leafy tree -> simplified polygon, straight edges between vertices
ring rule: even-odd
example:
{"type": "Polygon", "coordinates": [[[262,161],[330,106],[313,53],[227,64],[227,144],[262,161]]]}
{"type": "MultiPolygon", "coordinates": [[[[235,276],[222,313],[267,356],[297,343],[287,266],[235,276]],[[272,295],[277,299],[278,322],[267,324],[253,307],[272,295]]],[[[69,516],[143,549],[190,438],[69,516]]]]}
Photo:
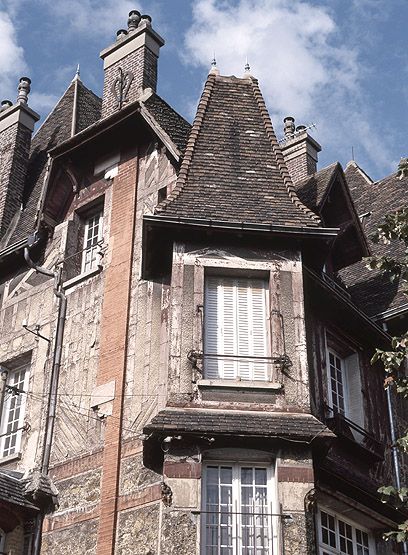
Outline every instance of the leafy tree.
{"type": "MultiPolygon", "coordinates": [[[[408,296],[408,209],[403,209],[386,216],[384,222],[379,227],[373,238],[374,242],[386,245],[397,242],[404,247],[402,255],[395,258],[388,256],[377,256],[370,259],[367,266],[371,269],[376,269],[388,275],[391,281],[400,280],[404,294],[408,296]]],[[[399,336],[392,338],[390,350],[377,349],[372,359],[372,363],[381,361],[386,372],[386,376],[384,384],[385,388],[392,388],[405,399],[408,398],[408,379],[405,375],[405,369],[408,352],[408,331],[399,336]]],[[[379,490],[385,500],[400,508],[408,508],[408,487],[398,489],[392,486],[383,486],[379,490]]],[[[386,540],[393,539],[399,542],[408,541],[408,520],[399,525],[397,530],[387,532],[384,536],[386,540]]],[[[403,453],[408,453],[408,429],[404,435],[397,440],[397,446],[403,453]]]]}

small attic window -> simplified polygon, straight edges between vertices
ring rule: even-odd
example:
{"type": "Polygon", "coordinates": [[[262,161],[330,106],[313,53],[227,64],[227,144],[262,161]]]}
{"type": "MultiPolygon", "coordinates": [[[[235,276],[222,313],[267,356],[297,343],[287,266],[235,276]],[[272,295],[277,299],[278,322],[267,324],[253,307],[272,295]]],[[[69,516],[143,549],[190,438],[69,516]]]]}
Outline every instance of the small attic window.
{"type": "Polygon", "coordinates": [[[164,186],[158,190],[158,195],[157,200],[158,204],[165,200],[167,197],[167,186],[164,186]]]}

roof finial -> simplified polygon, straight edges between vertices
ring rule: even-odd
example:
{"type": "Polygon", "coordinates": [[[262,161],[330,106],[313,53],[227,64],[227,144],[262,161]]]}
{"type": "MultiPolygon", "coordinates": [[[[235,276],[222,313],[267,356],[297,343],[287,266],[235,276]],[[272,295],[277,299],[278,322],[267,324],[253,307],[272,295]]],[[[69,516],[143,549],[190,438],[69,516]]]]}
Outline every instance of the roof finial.
{"type": "Polygon", "coordinates": [[[246,56],[245,71],[245,73],[249,73],[250,71],[250,65],[248,61],[248,56],[246,56]]]}
{"type": "Polygon", "coordinates": [[[74,82],[75,81],[80,79],[80,64],[78,64],[77,67],[76,72],[72,81],[74,82]]]}
{"type": "Polygon", "coordinates": [[[219,71],[217,67],[217,64],[215,51],[214,50],[213,57],[213,58],[211,62],[211,68],[209,73],[212,74],[219,75],[219,71]]]}

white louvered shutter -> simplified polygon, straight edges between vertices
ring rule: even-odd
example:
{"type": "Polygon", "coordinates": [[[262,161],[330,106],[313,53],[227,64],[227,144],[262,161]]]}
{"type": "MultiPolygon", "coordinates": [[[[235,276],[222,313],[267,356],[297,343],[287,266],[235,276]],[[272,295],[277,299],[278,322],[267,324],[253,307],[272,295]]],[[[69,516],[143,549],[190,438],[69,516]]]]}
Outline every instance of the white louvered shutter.
{"type": "MultiPolygon", "coordinates": [[[[251,328],[250,332],[251,336],[252,350],[251,354],[255,357],[268,357],[267,320],[267,285],[264,281],[258,280],[253,280],[250,287],[251,295],[251,314],[250,316],[251,328]]],[[[253,367],[253,379],[266,381],[268,378],[268,364],[264,361],[258,361],[254,358],[253,367]]]]}
{"type": "Polygon", "coordinates": [[[344,361],[346,372],[347,392],[348,408],[346,416],[353,422],[362,428],[364,428],[364,413],[360,366],[358,353],[353,353],[353,354],[344,359],[344,361]]]}
{"type": "Polygon", "coordinates": [[[205,337],[204,347],[206,355],[219,355],[219,357],[207,356],[205,362],[205,377],[209,379],[234,379],[238,377],[244,380],[268,380],[267,363],[263,361],[258,361],[250,357],[268,357],[267,326],[267,284],[262,280],[258,280],[208,277],[206,281],[205,296],[205,337]]]}
{"type": "MultiPolygon", "coordinates": [[[[205,322],[204,345],[205,353],[212,354],[220,354],[218,350],[218,346],[220,342],[222,326],[218,314],[219,310],[218,295],[218,280],[211,278],[206,279],[205,298],[205,322]]],[[[217,358],[209,357],[205,359],[205,364],[204,368],[205,372],[205,377],[208,379],[217,379],[221,378],[219,367],[219,361],[217,358]]]]}

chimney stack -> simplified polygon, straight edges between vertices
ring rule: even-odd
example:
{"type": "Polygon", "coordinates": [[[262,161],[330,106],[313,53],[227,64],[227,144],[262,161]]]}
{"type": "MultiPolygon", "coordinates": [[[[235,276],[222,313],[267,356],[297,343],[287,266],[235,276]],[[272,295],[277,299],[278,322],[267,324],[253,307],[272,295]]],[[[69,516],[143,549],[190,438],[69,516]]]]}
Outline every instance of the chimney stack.
{"type": "Polygon", "coordinates": [[[164,41],[152,28],[152,18],[148,15],[142,15],[137,10],[133,10],[129,13],[127,29],[120,29],[117,33],[115,43],[102,51],[100,55],[104,62],[104,81],[102,111],[102,117],[105,117],[124,107],[128,104],[135,101],[143,94],[144,90],[149,88],[156,92],[157,80],[157,67],[160,47],[164,45],[164,41]]]}
{"type": "Polygon", "coordinates": [[[300,125],[295,128],[295,119],[290,116],[284,118],[284,139],[279,143],[290,175],[294,183],[310,175],[314,174],[317,170],[318,154],[321,150],[321,146],[309,134],[305,125],[300,125]]]}
{"type": "Polygon", "coordinates": [[[23,77],[19,81],[17,102],[13,105],[11,101],[5,100],[1,101],[0,116],[0,241],[6,232],[22,205],[25,181],[29,158],[31,143],[31,138],[34,127],[40,116],[28,106],[28,98],[31,82],[29,78],[23,77]]]}

